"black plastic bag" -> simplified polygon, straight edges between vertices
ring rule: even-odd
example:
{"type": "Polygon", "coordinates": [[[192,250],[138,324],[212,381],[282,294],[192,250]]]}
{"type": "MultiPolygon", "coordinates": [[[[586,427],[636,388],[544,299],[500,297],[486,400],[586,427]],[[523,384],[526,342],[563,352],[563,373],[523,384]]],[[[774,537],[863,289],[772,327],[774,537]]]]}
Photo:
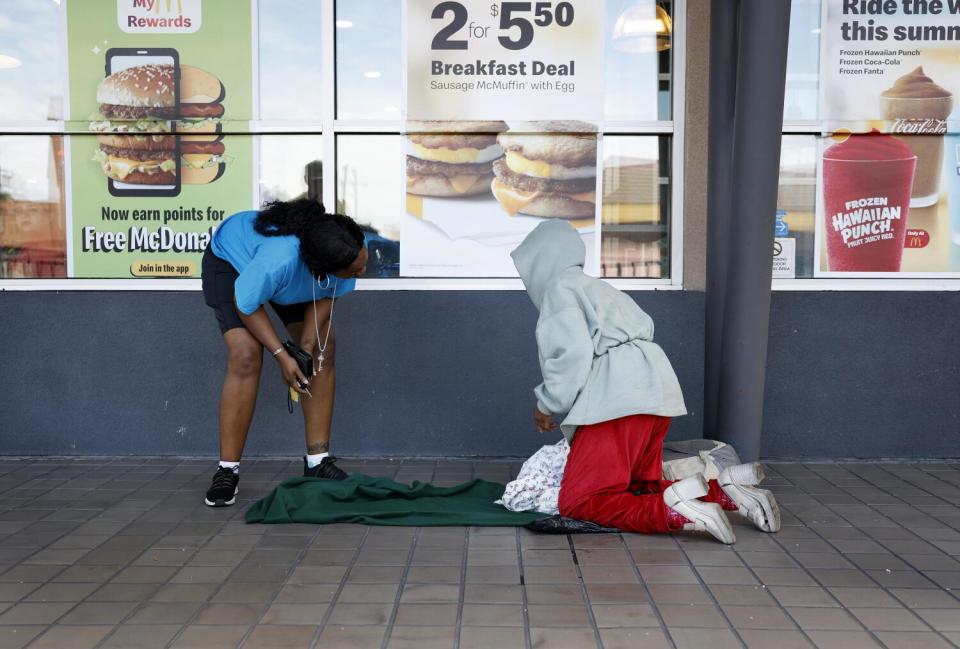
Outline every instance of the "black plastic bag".
{"type": "Polygon", "coordinates": [[[558,515],[536,520],[526,525],[525,528],[537,533],[548,534],[586,534],[609,533],[619,533],[621,530],[614,528],[606,528],[592,522],[579,520],[565,517],[558,515]]]}

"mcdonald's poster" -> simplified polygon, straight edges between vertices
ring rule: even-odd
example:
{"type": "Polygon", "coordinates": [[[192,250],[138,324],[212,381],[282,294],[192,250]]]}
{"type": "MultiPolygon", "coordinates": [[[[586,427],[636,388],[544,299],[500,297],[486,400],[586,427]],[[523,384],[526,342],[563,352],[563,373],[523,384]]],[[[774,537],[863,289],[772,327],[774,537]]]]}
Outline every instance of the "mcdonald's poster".
{"type": "MultiPolygon", "coordinates": [[[[509,252],[544,219],[563,219],[577,229],[590,255],[594,253],[600,213],[597,189],[601,182],[599,123],[604,112],[604,66],[607,29],[604,3],[593,0],[530,3],[475,1],[406,0],[405,7],[404,184],[401,230],[401,275],[429,277],[517,277],[509,252]]],[[[652,3],[636,11],[648,14],[636,20],[656,24],[656,6],[652,3]]],[[[643,45],[655,51],[655,43],[647,40],[643,45]]]]}
{"type": "Polygon", "coordinates": [[[817,223],[818,276],[957,277],[960,273],[960,132],[958,119],[960,82],[960,0],[917,2],[913,0],[832,0],[821,3],[820,120],[825,134],[819,155],[819,193],[817,223]]]}
{"type": "Polygon", "coordinates": [[[65,0],[69,89],[67,110],[68,218],[71,239],[68,254],[69,275],[80,278],[172,278],[200,276],[200,258],[220,222],[232,213],[254,207],[254,150],[248,122],[254,117],[254,36],[251,0],[65,0]]]}

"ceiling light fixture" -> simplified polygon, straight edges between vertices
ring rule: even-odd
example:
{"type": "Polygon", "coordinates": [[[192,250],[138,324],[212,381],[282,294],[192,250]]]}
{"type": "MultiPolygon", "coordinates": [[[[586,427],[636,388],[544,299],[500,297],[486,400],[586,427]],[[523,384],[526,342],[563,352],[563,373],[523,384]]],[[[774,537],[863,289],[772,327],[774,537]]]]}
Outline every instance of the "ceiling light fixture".
{"type": "Polygon", "coordinates": [[[614,48],[620,51],[632,53],[648,53],[665,51],[671,48],[672,19],[665,9],[650,0],[641,0],[622,12],[615,23],[612,40],[614,48]]]}

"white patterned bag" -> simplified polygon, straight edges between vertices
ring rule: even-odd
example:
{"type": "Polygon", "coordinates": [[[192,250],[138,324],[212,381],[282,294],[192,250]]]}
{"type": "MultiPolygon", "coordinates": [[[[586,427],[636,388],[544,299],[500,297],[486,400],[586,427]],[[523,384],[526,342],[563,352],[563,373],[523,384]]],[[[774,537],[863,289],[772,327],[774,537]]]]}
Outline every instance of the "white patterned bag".
{"type": "Polygon", "coordinates": [[[558,499],[560,486],[569,452],[569,446],[565,438],[556,444],[542,447],[524,463],[516,479],[507,485],[502,499],[496,502],[511,511],[535,511],[552,515],[558,515],[558,499]]]}

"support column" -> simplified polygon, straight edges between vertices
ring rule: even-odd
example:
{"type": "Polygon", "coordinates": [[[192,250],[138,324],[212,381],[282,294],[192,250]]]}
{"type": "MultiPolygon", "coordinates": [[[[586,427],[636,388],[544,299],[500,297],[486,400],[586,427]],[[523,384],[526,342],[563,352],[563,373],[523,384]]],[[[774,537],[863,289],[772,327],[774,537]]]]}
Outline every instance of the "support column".
{"type": "Polygon", "coordinates": [[[714,4],[711,29],[711,91],[710,157],[705,382],[705,436],[731,443],[746,461],[758,458],[760,450],[768,336],[774,230],[779,170],[790,10],[790,0],[720,0],[714,4]]]}

